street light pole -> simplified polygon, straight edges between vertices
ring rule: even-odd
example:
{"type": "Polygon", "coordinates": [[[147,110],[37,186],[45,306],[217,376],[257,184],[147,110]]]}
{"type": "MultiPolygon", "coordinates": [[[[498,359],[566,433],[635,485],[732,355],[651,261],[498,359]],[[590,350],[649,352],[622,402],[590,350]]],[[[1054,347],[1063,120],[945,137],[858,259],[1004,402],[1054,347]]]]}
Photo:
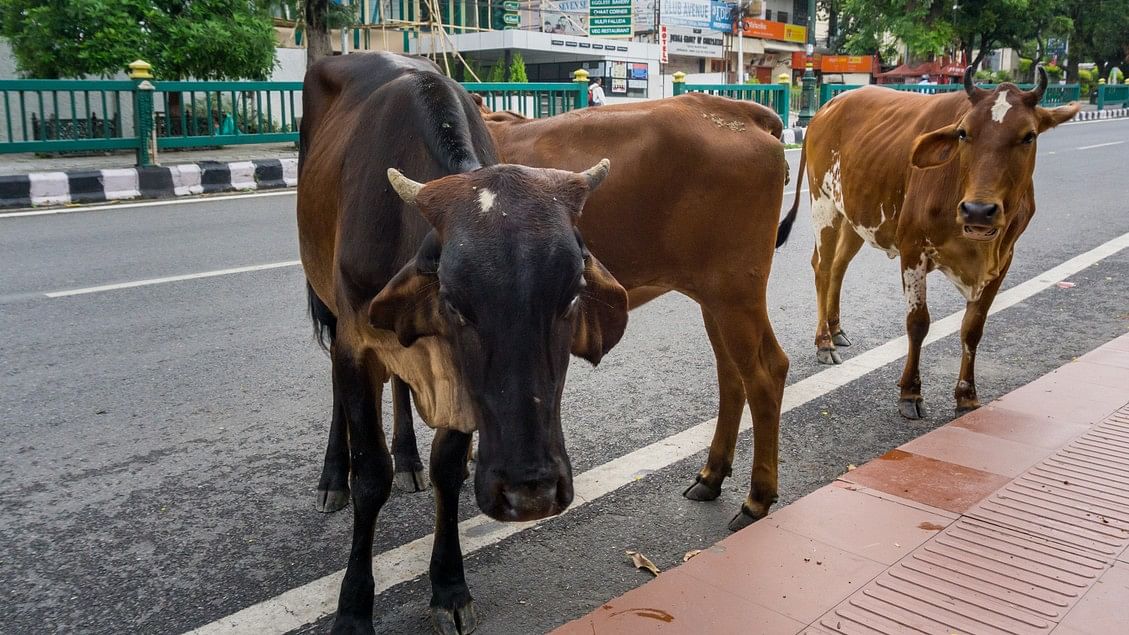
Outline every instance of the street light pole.
{"type": "Polygon", "coordinates": [[[802,81],[801,108],[797,122],[800,127],[806,127],[815,113],[816,107],[816,80],[814,72],[814,66],[815,18],[815,0],[808,0],[808,18],[805,69],[802,81]]]}

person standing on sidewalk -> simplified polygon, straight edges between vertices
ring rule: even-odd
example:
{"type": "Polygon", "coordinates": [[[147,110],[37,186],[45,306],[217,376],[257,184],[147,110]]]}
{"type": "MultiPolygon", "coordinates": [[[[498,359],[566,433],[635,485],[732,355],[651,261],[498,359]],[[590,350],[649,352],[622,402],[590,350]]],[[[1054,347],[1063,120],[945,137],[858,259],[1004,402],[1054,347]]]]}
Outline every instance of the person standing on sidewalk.
{"type": "Polygon", "coordinates": [[[595,77],[592,80],[588,89],[589,93],[589,106],[600,106],[605,105],[606,101],[605,95],[602,86],[602,77],[595,77]]]}

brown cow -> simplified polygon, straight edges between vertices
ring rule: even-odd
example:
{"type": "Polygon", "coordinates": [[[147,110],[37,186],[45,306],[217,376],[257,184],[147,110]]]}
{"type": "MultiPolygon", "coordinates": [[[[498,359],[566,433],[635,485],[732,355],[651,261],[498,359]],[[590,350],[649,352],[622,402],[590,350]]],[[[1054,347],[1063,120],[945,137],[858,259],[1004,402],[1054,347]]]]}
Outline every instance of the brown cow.
{"type": "MultiPolygon", "coordinates": [[[[817,294],[816,353],[821,364],[842,363],[836,347],[851,345],[840,324],[840,290],[846,267],[865,241],[901,261],[909,351],[901,379],[900,414],[913,420],[924,416],[919,369],[920,350],[930,322],[926,301],[926,273],[939,268],[968,300],[961,333],[963,355],[955,395],[958,412],[979,407],[974,379],[974,361],[987,313],[1011,263],[1015,243],[1035,213],[1033,178],[1037,135],[1075,116],[1078,104],[1049,109],[1037,106],[1047,86],[1046,72],[1040,67],[1037,87],[1027,92],[1007,82],[990,91],[973,86],[970,67],[965,71],[965,91],[933,96],[869,86],[839,95],[818,111],[808,128],[801,160],[801,182],[806,160],[816,241],[812,258],[817,294]]],[[[799,185],[794,204],[782,226],[791,224],[799,205],[799,185]]]]}
{"type": "Polygon", "coordinates": [[[332,457],[350,470],[355,532],[334,626],[334,633],[373,633],[372,543],[377,515],[392,488],[393,470],[380,419],[381,387],[394,374],[408,384],[424,421],[438,428],[431,459],[431,479],[436,489],[436,536],[431,565],[433,620],[441,634],[470,633],[477,620],[465,580],[457,530],[459,492],[466,477],[466,456],[473,430],[480,436],[475,483],[476,501],[483,512],[501,521],[533,520],[559,513],[572,502],[572,474],[560,424],[560,404],[570,351],[595,363],[619,340],[627,321],[627,293],[588,251],[576,226],[584,201],[609,173],[606,159],[578,173],[499,164],[494,144],[470,95],[427,62],[382,53],[323,59],[306,74],[303,99],[305,115],[300,134],[299,241],[316,329],[330,339],[334,397],[333,435],[346,454],[332,457]]]}
{"type": "MultiPolygon", "coordinates": [[[[572,168],[596,156],[608,156],[616,167],[600,190],[588,199],[579,223],[586,242],[628,292],[632,309],[671,290],[685,294],[699,303],[717,362],[720,399],[717,427],[706,464],[684,495],[693,500],[712,500],[719,497],[723,480],[730,474],[740,419],[746,402],[751,408],[754,426],[754,455],[750,493],[729,525],[734,531],[764,516],[777,497],[778,426],[788,361],[776,340],[767,316],[765,291],[776,239],[776,223],[787,171],[779,136],[783,126],[778,116],[762,105],[693,93],[675,98],[577,111],[535,121],[510,112],[484,114],[502,160],[538,167],[572,168]]],[[[406,455],[410,444],[397,442],[411,433],[406,394],[396,399],[396,443],[406,455]]]]}

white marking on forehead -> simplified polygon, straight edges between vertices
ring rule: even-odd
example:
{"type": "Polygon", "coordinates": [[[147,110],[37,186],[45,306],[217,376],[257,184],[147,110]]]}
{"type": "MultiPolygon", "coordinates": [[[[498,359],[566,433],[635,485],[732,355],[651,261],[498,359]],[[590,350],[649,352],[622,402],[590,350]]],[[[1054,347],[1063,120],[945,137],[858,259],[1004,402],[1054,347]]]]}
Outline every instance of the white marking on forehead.
{"type": "Polygon", "coordinates": [[[484,212],[488,212],[493,206],[495,199],[495,194],[487,189],[481,189],[478,194],[481,210],[484,212]]]}
{"type": "Polygon", "coordinates": [[[992,120],[998,123],[1002,123],[1007,113],[1012,106],[1007,100],[1007,95],[1008,91],[1004,90],[998,94],[995,104],[991,107],[992,120]]]}

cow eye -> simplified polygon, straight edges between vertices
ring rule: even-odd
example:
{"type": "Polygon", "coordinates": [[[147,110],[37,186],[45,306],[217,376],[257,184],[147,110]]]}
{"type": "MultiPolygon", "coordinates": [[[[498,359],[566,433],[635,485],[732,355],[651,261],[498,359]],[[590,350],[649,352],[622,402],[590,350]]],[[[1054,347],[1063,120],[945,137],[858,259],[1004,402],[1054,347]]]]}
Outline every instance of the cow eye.
{"type": "Polygon", "coordinates": [[[967,141],[968,139],[967,131],[963,129],[958,129],[957,133],[959,141],[967,141]]]}
{"type": "Polygon", "coordinates": [[[1022,143],[1025,144],[1030,144],[1034,142],[1036,138],[1036,133],[1032,131],[1027,133],[1027,135],[1023,138],[1022,143]]]}

